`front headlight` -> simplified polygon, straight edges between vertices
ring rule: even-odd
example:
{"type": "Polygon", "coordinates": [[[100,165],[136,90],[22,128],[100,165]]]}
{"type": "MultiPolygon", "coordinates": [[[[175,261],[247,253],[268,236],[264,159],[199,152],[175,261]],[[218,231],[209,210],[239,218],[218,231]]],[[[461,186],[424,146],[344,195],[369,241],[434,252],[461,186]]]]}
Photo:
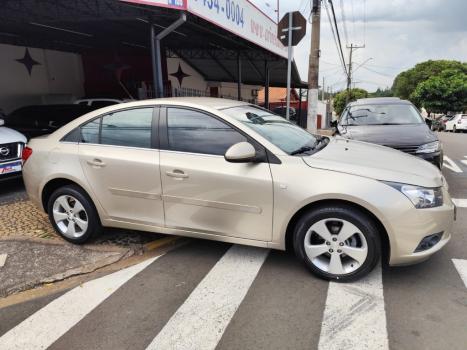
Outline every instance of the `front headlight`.
{"type": "Polygon", "coordinates": [[[431,142],[420,146],[417,148],[416,153],[433,153],[438,151],[441,149],[441,145],[439,141],[434,141],[436,142],[431,142]]]}
{"type": "Polygon", "coordinates": [[[441,187],[435,188],[429,188],[411,185],[396,183],[388,182],[384,182],[388,185],[399,191],[403,194],[414,204],[415,208],[420,209],[438,207],[443,205],[443,193],[441,187]]]}

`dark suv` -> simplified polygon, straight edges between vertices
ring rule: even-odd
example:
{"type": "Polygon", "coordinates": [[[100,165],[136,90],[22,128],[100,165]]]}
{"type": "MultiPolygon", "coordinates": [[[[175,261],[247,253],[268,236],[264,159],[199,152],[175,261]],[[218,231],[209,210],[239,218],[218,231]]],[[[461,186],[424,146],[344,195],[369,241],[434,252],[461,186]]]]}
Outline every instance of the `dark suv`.
{"type": "Polygon", "coordinates": [[[411,102],[397,98],[366,98],[349,103],[343,112],[338,122],[333,125],[337,127],[337,133],[346,138],[369,142],[394,148],[403,152],[420,157],[428,161],[441,168],[443,163],[443,153],[441,144],[436,134],[432,132],[427,124],[416,108],[411,102]]]}

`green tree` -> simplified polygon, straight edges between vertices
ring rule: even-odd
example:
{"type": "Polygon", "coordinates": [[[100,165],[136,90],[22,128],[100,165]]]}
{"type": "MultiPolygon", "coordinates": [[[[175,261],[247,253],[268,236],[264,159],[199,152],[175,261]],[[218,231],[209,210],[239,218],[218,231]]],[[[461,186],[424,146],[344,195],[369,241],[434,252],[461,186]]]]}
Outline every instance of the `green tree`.
{"type": "Polygon", "coordinates": [[[439,74],[431,77],[418,84],[414,92],[410,95],[410,99],[426,109],[427,112],[442,113],[462,111],[467,110],[467,73],[460,69],[446,69],[439,74]]]}
{"type": "Polygon", "coordinates": [[[392,97],[393,95],[393,93],[391,89],[387,87],[388,88],[382,89],[378,87],[376,91],[371,93],[369,93],[369,97],[392,97]]]}
{"type": "MultiPolygon", "coordinates": [[[[340,115],[344,109],[346,105],[347,92],[348,91],[344,90],[335,95],[333,99],[333,107],[337,115],[340,115]]],[[[350,101],[354,101],[361,98],[366,98],[368,97],[368,93],[366,90],[358,88],[353,88],[355,89],[350,89],[350,101]]]]}
{"type": "Polygon", "coordinates": [[[392,90],[394,95],[403,99],[409,99],[420,108],[419,101],[411,99],[412,94],[420,83],[434,76],[438,75],[442,72],[448,69],[453,69],[462,71],[467,73],[467,63],[462,63],[457,61],[447,60],[429,60],[418,64],[414,67],[397,75],[393,83],[392,90]]]}

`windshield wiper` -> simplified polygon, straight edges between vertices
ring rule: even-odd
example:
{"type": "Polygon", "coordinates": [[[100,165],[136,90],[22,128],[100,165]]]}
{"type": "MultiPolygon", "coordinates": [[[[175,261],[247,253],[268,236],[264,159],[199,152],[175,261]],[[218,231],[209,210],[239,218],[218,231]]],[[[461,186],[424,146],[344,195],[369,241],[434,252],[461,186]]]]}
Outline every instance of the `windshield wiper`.
{"type": "Polygon", "coordinates": [[[290,155],[295,155],[305,153],[314,150],[314,147],[308,146],[303,146],[298,149],[290,153],[290,155]]]}
{"type": "Polygon", "coordinates": [[[295,155],[317,150],[323,148],[326,144],[327,146],[327,142],[323,142],[330,139],[327,138],[319,135],[315,135],[316,140],[313,146],[303,146],[296,150],[290,153],[290,155],[295,155]]]}

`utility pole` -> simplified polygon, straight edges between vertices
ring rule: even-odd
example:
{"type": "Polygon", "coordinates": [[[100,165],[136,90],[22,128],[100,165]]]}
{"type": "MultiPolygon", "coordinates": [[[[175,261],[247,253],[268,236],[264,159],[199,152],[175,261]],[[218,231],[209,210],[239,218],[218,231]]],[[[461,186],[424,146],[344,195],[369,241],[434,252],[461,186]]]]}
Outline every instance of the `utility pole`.
{"type": "Polygon", "coordinates": [[[352,56],[353,50],[355,50],[359,48],[364,48],[365,46],[366,45],[359,46],[352,44],[349,46],[346,47],[350,49],[349,58],[349,62],[347,78],[347,87],[346,102],[346,106],[350,101],[350,92],[352,80],[352,56]]]}
{"type": "Polygon", "coordinates": [[[325,90],[325,78],[323,77],[322,92],[321,100],[324,102],[325,92],[324,94],[325,90]]]}
{"type": "Polygon", "coordinates": [[[312,3],[312,23],[311,44],[311,48],[309,58],[308,85],[308,99],[307,122],[307,129],[313,133],[315,133],[317,129],[317,115],[318,95],[319,81],[318,83],[320,48],[320,24],[321,2],[320,0],[310,0],[312,3]]]}

